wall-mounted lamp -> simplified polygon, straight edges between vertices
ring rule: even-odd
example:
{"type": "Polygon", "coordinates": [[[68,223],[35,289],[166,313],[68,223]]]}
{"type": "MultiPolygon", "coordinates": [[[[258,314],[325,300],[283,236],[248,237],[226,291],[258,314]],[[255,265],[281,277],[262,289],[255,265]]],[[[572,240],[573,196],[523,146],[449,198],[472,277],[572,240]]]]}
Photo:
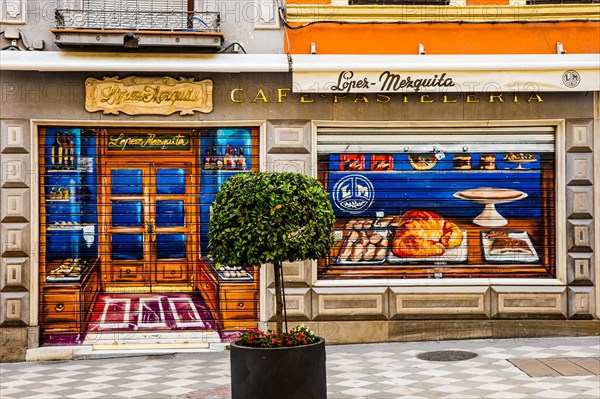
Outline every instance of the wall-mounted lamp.
{"type": "Polygon", "coordinates": [[[310,47],[311,49],[311,54],[316,54],[316,43],[312,42],[310,47]]]}
{"type": "Polygon", "coordinates": [[[423,44],[419,43],[418,48],[419,54],[421,55],[425,55],[426,53],[425,49],[423,44]]]}
{"type": "Polygon", "coordinates": [[[556,48],[557,54],[564,54],[568,52],[564,49],[564,48],[563,44],[561,42],[557,42],[556,44],[556,48]]]}

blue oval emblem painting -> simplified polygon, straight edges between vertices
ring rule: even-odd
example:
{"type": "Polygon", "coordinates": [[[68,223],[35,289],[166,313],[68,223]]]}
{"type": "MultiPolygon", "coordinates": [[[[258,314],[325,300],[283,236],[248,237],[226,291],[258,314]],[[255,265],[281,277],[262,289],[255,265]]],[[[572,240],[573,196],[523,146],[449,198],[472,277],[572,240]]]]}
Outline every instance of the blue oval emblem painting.
{"type": "Polygon", "coordinates": [[[373,186],[369,179],[361,175],[351,175],[343,178],[336,183],[333,189],[333,201],[336,206],[342,210],[347,212],[356,214],[361,213],[370,207],[374,198],[374,191],[373,186]]]}

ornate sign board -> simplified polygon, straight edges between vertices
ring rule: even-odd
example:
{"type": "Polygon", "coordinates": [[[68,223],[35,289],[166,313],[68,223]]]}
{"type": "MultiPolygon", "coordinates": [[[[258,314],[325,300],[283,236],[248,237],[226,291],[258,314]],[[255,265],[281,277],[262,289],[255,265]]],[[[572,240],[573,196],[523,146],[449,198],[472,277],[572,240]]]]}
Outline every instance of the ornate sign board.
{"type": "Polygon", "coordinates": [[[146,134],[113,134],[108,136],[108,151],[119,151],[168,150],[190,150],[190,139],[189,135],[181,134],[156,134],[148,133],[146,134]]]}
{"type": "Polygon", "coordinates": [[[195,111],[209,114],[213,108],[213,83],[210,79],[197,82],[192,79],[181,78],[177,80],[167,77],[158,78],[154,77],[137,77],[133,76],[122,79],[116,77],[100,79],[90,78],[85,80],[86,96],[85,108],[89,112],[103,111],[104,114],[112,114],[117,115],[121,112],[130,115],[150,114],[155,115],[168,115],[178,112],[182,115],[193,115],[195,111]]]}

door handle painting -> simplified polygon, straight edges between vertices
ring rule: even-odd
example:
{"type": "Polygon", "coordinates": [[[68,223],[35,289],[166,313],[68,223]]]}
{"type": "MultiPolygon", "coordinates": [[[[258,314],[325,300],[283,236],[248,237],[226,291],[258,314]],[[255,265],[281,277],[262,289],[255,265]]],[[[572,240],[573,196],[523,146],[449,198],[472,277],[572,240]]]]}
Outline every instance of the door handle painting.
{"type": "Polygon", "coordinates": [[[146,218],[144,224],[145,231],[145,235],[149,237],[150,241],[153,242],[156,240],[156,236],[155,232],[156,230],[155,219],[153,218],[146,218]]]}
{"type": "Polygon", "coordinates": [[[151,241],[154,242],[156,241],[156,227],[155,220],[154,218],[150,218],[150,232],[151,241]]]}

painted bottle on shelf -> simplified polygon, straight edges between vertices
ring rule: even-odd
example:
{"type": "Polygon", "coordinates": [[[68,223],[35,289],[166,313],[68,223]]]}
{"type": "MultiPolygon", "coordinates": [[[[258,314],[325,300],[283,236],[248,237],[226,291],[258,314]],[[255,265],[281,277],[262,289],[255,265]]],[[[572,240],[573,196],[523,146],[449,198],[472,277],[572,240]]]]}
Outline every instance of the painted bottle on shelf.
{"type": "Polygon", "coordinates": [[[237,148],[234,148],[233,151],[232,159],[232,163],[233,169],[240,169],[239,165],[239,161],[238,152],[237,148]]]}
{"type": "Polygon", "coordinates": [[[239,152],[239,165],[240,165],[239,169],[244,170],[246,170],[247,164],[246,165],[246,160],[244,154],[244,148],[242,147],[240,147],[239,152]]]}
{"type": "Polygon", "coordinates": [[[211,161],[210,163],[211,167],[209,168],[213,169],[216,169],[217,167],[217,152],[216,147],[213,147],[212,149],[211,156],[211,161]]]}
{"type": "Polygon", "coordinates": [[[205,154],[204,169],[206,170],[210,170],[211,168],[211,161],[210,150],[208,149],[206,149],[205,154]]]}
{"type": "Polygon", "coordinates": [[[67,162],[69,170],[70,169],[75,169],[75,154],[74,156],[75,150],[75,145],[74,141],[70,138],[70,133],[67,133],[67,147],[69,156],[67,162]]]}
{"type": "Polygon", "coordinates": [[[62,148],[60,141],[60,138],[59,133],[56,133],[54,142],[52,146],[51,153],[51,162],[55,170],[58,167],[59,163],[59,157],[61,156],[62,148]]]}
{"type": "Polygon", "coordinates": [[[70,160],[71,154],[70,156],[71,147],[70,145],[71,141],[70,136],[68,132],[64,132],[63,135],[63,169],[70,169],[70,160]]]}
{"type": "Polygon", "coordinates": [[[225,169],[230,170],[233,168],[232,159],[232,155],[231,148],[229,144],[226,145],[224,163],[225,165],[225,169]]]}
{"type": "Polygon", "coordinates": [[[63,155],[63,142],[62,133],[58,132],[57,132],[55,136],[55,143],[53,147],[53,161],[54,169],[62,169],[63,155]]]}
{"type": "Polygon", "coordinates": [[[69,161],[69,144],[67,134],[68,133],[64,132],[59,136],[61,136],[60,143],[60,145],[62,149],[61,153],[62,155],[60,159],[60,168],[63,169],[68,169],[67,165],[69,161]]]}
{"type": "Polygon", "coordinates": [[[222,170],[224,165],[223,162],[222,149],[219,149],[219,151],[217,161],[217,169],[221,170],[221,168],[222,170]]]}
{"type": "Polygon", "coordinates": [[[52,200],[56,199],[56,191],[54,187],[52,187],[49,195],[50,200],[52,200]]]}

